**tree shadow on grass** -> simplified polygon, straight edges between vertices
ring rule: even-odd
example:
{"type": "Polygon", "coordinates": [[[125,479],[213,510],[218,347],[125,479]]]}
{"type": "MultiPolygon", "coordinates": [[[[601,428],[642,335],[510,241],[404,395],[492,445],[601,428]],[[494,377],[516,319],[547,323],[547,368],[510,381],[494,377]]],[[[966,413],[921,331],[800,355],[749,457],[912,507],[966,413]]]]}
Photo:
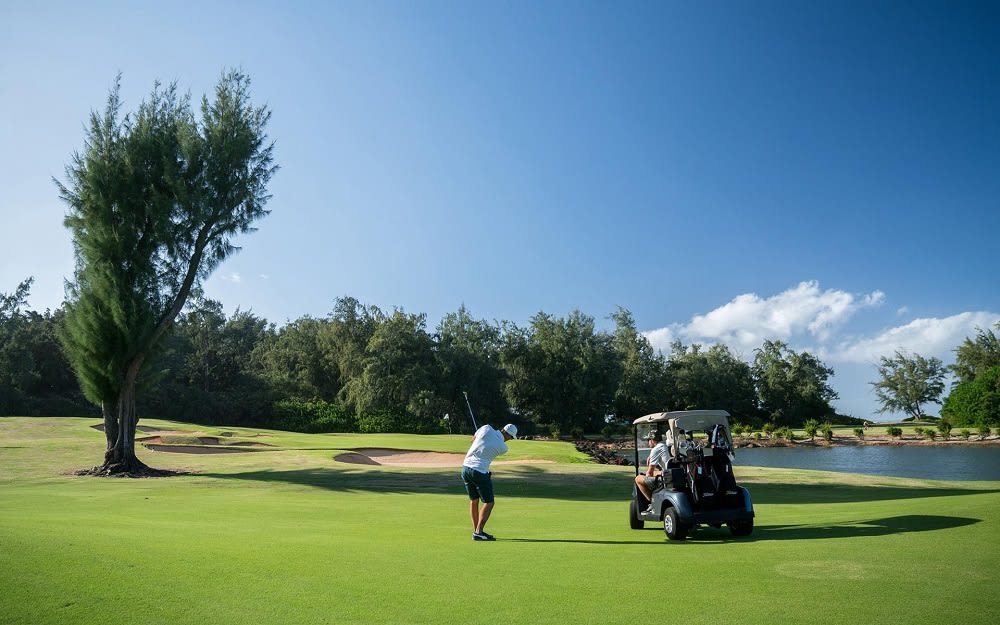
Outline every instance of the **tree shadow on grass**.
{"type": "MultiPolygon", "coordinates": [[[[259,470],[236,473],[198,473],[204,476],[221,479],[289,483],[334,491],[357,492],[465,494],[458,469],[416,470],[412,469],[400,470],[363,468],[346,465],[342,467],[283,470],[259,470]]],[[[573,501],[619,501],[626,507],[632,492],[632,477],[611,473],[561,472],[557,469],[534,466],[509,466],[494,475],[494,486],[498,497],[540,498],[573,501]]],[[[761,483],[749,485],[754,504],[839,503],[996,493],[1000,490],[891,486],[761,483]]]]}
{"type": "MultiPolygon", "coordinates": [[[[382,469],[371,470],[348,468],[316,468],[289,470],[264,470],[235,473],[201,473],[197,475],[228,480],[244,480],[266,482],[281,482],[344,492],[373,492],[419,494],[425,493],[444,494],[466,494],[459,469],[394,471],[382,469]]],[[[616,476],[589,474],[536,473],[531,469],[523,471],[517,470],[500,475],[494,474],[494,490],[499,498],[545,498],[584,501],[628,501],[630,484],[625,484],[616,476]]]]}
{"type": "MultiPolygon", "coordinates": [[[[812,540],[844,538],[874,537],[915,532],[946,530],[980,523],[981,519],[928,515],[904,515],[851,523],[822,525],[780,525],[758,526],[750,537],[733,537],[727,528],[700,527],[692,532],[686,541],[668,541],[664,535],[663,540],[675,544],[696,544],[730,542],[750,542],[784,540],[812,540]]],[[[595,545],[650,545],[650,540],[619,540],[553,539],[513,537],[497,539],[502,542],[590,544],[595,545]]],[[[662,532],[662,528],[654,524],[644,529],[662,532]]]]}
{"type": "Polygon", "coordinates": [[[776,504],[819,503],[849,503],[863,501],[880,501],[981,494],[1000,493],[1000,489],[939,487],[909,486],[880,486],[845,484],[804,484],[768,482],[747,485],[754,503],[776,504]]]}
{"type": "Polygon", "coordinates": [[[981,519],[935,515],[902,515],[885,518],[833,524],[773,525],[757,525],[749,537],[733,537],[727,528],[700,527],[689,536],[689,542],[745,542],[787,540],[811,540],[845,538],[874,537],[916,532],[934,531],[958,528],[981,522],[981,519]]]}

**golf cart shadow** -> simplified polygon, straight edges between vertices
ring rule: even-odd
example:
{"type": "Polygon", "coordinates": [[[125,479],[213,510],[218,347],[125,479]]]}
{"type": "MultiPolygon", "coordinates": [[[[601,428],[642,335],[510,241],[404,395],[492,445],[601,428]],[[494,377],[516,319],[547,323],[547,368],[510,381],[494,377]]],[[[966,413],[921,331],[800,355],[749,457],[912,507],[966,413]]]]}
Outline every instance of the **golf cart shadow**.
{"type": "Polygon", "coordinates": [[[724,529],[703,527],[689,536],[688,542],[748,542],[786,540],[809,540],[884,536],[914,532],[932,531],[959,528],[981,522],[981,519],[932,515],[904,515],[836,524],[772,525],[757,525],[751,537],[735,539],[724,529]]]}

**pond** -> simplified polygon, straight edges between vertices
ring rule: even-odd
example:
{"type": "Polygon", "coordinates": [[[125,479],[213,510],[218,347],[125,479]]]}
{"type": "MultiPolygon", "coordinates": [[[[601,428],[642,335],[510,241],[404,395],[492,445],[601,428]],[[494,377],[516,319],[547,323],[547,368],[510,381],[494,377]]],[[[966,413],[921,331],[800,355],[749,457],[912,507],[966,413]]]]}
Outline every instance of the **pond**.
{"type": "Polygon", "coordinates": [[[944,480],[1000,480],[1000,446],[881,446],[802,447],[749,448],[736,450],[734,465],[822,470],[888,476],[944,480]]]}

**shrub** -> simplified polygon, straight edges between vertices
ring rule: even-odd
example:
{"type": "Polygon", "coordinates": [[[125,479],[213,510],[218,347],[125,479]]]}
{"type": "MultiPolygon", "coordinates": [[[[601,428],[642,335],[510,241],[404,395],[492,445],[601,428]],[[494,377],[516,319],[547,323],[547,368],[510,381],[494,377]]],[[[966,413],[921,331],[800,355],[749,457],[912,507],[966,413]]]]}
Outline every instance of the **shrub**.
{"type": "Polygon", "coordinates": [[[763,425],[762,429],[763,433],[767,438],[771,438],[774,428],[773,423],[768,422],[763,425]]]}
{"type": "Polygon", "coordinates": [[[271,428],[308,433],[353,432],[358,431],[358,425],[353,418],[335,404],[321,400],[292,400],[280,400],[274,404],[274,419],[271,428]]]}
{"type": "Polygon", "coordinates": [[[969,439],[971,434],[970,430],[966,429],[962,429],[960,432],[961,437],[965,440],[969,439]]]}
{"type": "Polygon", "coordinates": [[[854,428],[853,431],[854,435],[858,438],[863,440],[864,438],[864,429],[862,428],[854,428]]]}
{"type": "Polygon", "coordinates": [[[382,410],[359,417],[358,422],[359,431],[363,433],[395,433],[428,434],[443,432],[440,422],[434,422],[418,418],[414,415],[403,412],[396,412],[388,410],[382,410]]]}
{"type": "Polygon", "coordinates": [[[815,419],[809,419],[803,424],[803,428],[805,433],[810,439],[814,438],[819,428],[819,422],[815,419]]]}
{"type": "Polygon", "coordinates": [[[388,411],[380,411],[364,415],[358,418],[359,431],[363,433],[384,433],[399,432],[403,420],[397,415],[388,411]]]}
{"type": "Polygon", "coordinates": [[[745,425],[741,423],[734,423],[732,427],[732,433],[736,436],[741,436],[746,429],[745,425]]]}
{"type": "Polygon", "coordinates": [[[950,433],[952,429],[952,424],[946,419],[941,419],[937,425],[938,431],[946,438],[950,438],[950,433]]]}
{"type": "Polygon", "coordinates": [[[822,433],[824,439],[828,442],[832,441],[833,437],[833,431],[832,426],[828,421],[822,425],[820,429],[822,433]]]}
{"type": "Polygon", "coordinates": [[[935,430],[928,428],[925,432],[926,437],[930,440],[935,440],[937,435],[937,431],[936,433],[935,430]]]}
{"type": "Polygon", "coordinates": [[[988,425],[984,424],[979,424],[977,427],[977,431],[981,438],[988,437],[992,433],[991,429],[988,425]]]}
{"type": "Polygon", "coordinates": [[[914,431],[915,431],[916,435],[921,437],[925,434],[925,429],[922,427],[916,427],[914,431]]]}
{"type": "Polygon", "coordinates": [[[571,437],[578,440],[584,438],[584,431],[582,427],[576,426],[570,429],[570,433],[571,437]]]}
{"type": "Polygon", "coordinates": [[[887,435],[891,437],[902,437],[902,428],[893,426],[890,426],[886,428],[887,435]]]}
{"type": "Polygon", "coordinates": [[[762,433],[758,431],[757,431],[753,433],[753,435],[754,439],[759,441],[762,437],[762,433]]]}
{"type": "Polygon", "coordinates": [[[549,430],[551,437],[557,440],[561,438],[561,430],[559,425],[554,423],[549,425],[549,430]]]}

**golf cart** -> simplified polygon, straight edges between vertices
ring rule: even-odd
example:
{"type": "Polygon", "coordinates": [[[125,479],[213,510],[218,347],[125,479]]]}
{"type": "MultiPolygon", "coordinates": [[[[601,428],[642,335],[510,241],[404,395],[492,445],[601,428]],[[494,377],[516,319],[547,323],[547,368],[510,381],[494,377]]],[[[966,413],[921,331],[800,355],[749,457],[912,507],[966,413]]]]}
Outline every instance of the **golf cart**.
{"type": "Polygon", "coordinates": [[[647,499],[634,483],[629,517],[631,529],[642,529],[647,521],[662,521],[667,538],[682,541],[690,530],[701,524],[717,527],[727,524],[733,536],[747,536],[752,533],[755,515],[749,492],[736,484],[732,468],[733,448],[727,412],[722,410],[693,410],[649,414],[633,421],[636,473],[637,477],[647,464],[650,451],[643,442],[652,431],[658,433],[669,448],[669,459],[661,477],[657,477],[651,500],[647,499]]]}

